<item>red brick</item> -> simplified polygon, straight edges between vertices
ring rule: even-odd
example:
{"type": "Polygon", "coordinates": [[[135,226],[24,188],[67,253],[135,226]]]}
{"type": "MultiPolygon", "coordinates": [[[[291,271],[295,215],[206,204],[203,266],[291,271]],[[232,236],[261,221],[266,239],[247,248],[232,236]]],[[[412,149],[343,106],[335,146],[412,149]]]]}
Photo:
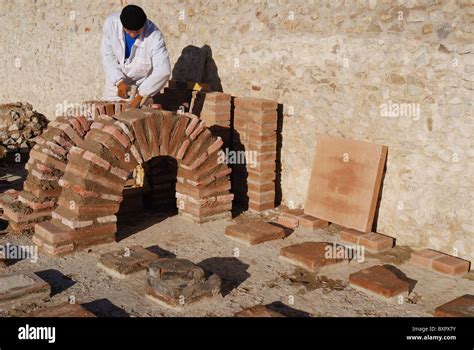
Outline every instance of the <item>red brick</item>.
{"type": "Polygon", "coordinates": [[[342,246],[335,246],[331,243],[321,242],[306,242],[285,247],[280,249],[280,258],[285,261],[313,272],[317,271],[321,268],[348,260],[344,257],[338,256],[338,248],[342,251],[346,248],[342,246]]]}
{"type": "Polygon", "coordinates": [[[426,268],[431,269],[432,265],[432,261],[435,259],[445,256],[445,254],[429,249],[422,249],[424,250],[415,251],[411,253],[410,262],[416,265],[426,268]]]}
{"type": "Polygon", "coordinates": [[[299,223],[300,226],[312,229],[318,229],[326,227],[329,225],[329,222],[314,217],[309,215],[302,215],[298,217],[299,223]]]}
{"type": "Polygon", "coordinates": [[[116,140],[120,142],[124,148],[128,149],[130,145],[130,141],[128,137],[126,136],[115,127],[110,125],[106,125],[102,130],[107,133],[113,136],[116,140]]]}
{"type": "Polygon", "coordinates": [[[442,274],[454,276],[455,275],[459,275],[468,273],[470,268],[470,262],[462,259],[447,255],[436,259],[432,260],[432,268],[433,270],[442,274]]]}
{"type": "Polygon", "coordinates": [[[261,192],[256,192],[248,191],[248,196],[251,201],[257,203],[263,203],[274,202],[275,200],[275,191],[261,192]]]}
{"type": "Polygon", "coordinates": [[[413,281],[405,277],[400,277],[400,271],[392,266],[388,266],[374,266],[352,274],[349,277],[350,283],[356,286],[387,298],[392,298],[410,290],[413,285],[413,281]]]}
{"type": "Polygon", "coordinates": [[[440,317],[474,317],[474,295],[466,294],[449,302],[440,306],[435,309],[435,316],[440,317]]]}
{"type": "Polygon", "coordinates": [[[81,123],[75,118],[72,118],[68,119],[68,121],[73,128],[79,135],[80,137],[84,137],[85,133],[85,131],[82,127],[81,123]]]}
{"type": "Polygon", "coordinates": [[[264,99],[253,98],[247,97],[238,97],[240,98],[235,98],[234,103],[236,107],[236,109],[244,108],[260,110],[276,110],[279,104],[275,101],[264,99]]]}
{"type": "Polygon", "coordinates": [[[359,238],[362,236],[366,235],[367,233],[351,229],[342,229],[340,233],[340,237],[342,241],[350,243],[357,244],[359,243],[359,238]]]}
{"type": "Polygon", "coordinates": [[[340,236],[343,241],[363,246],[366,249],[371,252],[376,253],[382,252],[390,249],[394,246],[395,240],[391,237],[384,235],[376,233],[366,233],[351,229],[343,229],[340,236]]]}
{"type": "Polygon", "coordinates": [[[266,210],[274,208],[275,206],[274,202],[264,203],[257,203],[250,201],[249,202],[249,209],[253,210],[257,212],[261,212],[266,210]]]}
{"type": "Polygon", "coordinates": [[[254,245],[269,241],[278,239],[282,239],[286,237],[286,233],[284,229],[278,226],[268,223],[261,221],[254,221],[256,222],[251,222],[227,226],[225,230],[225,235],[230,238],[244,244],[249,245],[254,245]]]}
{"type": "Polygon", "coordinates": [[[372,252],[377,253],[389,250],[394,247],[394,239],[391,237],[376,233],[370,233],[366,235],[359,238],[359,245],[364,246],[368,251],[372,252]]]}
{"type": "Polygon", "coordinates": [[[83,154],[83,158],[93,163],[98,166],[103,168],[107,171],[109,170],[111,166],[110,163],[109,163],[97,155],[91,152],[87,151],[86,150],[83,154]]]}
{"type": "Polygon", "coordinates": [[[282,215],[280,215],[277,220],[277,223],[288,228],[293,229],[297,228],[299,224],[299,222],[297,218],[291,217],[284,214],[282,215]]]}

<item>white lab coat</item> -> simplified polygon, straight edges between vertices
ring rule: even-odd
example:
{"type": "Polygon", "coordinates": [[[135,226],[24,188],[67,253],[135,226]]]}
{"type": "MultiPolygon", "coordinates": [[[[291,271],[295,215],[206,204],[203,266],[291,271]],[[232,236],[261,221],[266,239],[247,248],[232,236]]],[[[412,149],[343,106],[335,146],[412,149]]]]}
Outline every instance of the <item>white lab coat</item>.
{"type": "Polygon", "coordinates": [[[162,34],[155,24],[149,20],[146,22],[143,33],[137,38],[131,50],[130,57],[125,61],[125,44],[123,27],[120,20],[120,11],[109,16],[105,21],[101,46],[101,56],[106,78],[103,99],[109,101],[118,101],[122,99],[117,95],[117,84],[120,80],[124,80],[128,85],[137,85],[139,94],[143,97],[148,97],[153,96],[157,93],[166,85],[171,73],[171,69],[168,52],[162,34]]]}

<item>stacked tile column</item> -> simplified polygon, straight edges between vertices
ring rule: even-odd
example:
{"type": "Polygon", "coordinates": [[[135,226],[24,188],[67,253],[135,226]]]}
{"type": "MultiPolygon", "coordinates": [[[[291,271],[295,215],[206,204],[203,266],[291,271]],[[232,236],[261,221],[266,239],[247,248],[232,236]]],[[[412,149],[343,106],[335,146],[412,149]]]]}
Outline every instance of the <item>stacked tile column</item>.
{"type": "Polygon", "coordinates": [[[275,207],[276,154],[277,132],[277,102],[269,100],[252,98],[235,98],[233,146],[234,151],[245,152],[246,161],[244,165],[239,164],[233,167],[234,176],[233,191],[241,201],[248,201],[249,209],[259,212],[275,207]]]}

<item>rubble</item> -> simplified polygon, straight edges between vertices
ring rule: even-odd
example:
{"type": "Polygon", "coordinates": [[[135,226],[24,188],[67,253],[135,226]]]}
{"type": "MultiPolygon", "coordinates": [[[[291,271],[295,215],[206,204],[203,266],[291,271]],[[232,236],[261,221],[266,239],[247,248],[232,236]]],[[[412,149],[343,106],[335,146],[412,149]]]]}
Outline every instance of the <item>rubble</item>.
{"type": "Polygon", "coordinates": [[[35,142],[34,138],[41,134],[48,124],[48,120],[44,115],[34,111],[32,105],[27,103],[18,102],[14,103],[4,104],[0,105],[0,159],[6,156],[7,153],[16,153],[27,154],[32,147],[34,146],[35,142]]]}
{"type": "Polygon", "coordinates": [[[221,280],[216,274],[206,277],[205,272],[202,268],[185,259],[175,259],[163,258],[149,264],[146,276],[146,295],[151,299],[163,305],[170,307],[183,307],[188,304],[193,303],[203,298],[216,296],[220,292],[221,284],[221,280]]]}

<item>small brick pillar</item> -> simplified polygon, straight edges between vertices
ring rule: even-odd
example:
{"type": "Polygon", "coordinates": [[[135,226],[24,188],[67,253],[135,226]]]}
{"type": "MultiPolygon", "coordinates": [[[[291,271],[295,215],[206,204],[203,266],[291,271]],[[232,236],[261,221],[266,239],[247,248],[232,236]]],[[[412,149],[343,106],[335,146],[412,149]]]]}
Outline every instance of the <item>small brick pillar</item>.
{"type": "Polygon", "coordinates": [[[233,150],[239,152],[245,151],[246,165],[238,164],[233,166],[233,190],[236,197],[240,202],[248,202],[249,209],[259,212],[275,207],[275,191],[277,143],[277,112],[278,102],[269,100],[252,98],[235,98],[233,144],[233,150]]]}
{"type": "Polygon", "coordinates": [[[203,120],[214,136],[221,137],[224,143],[224,148],[230,148],[231,107],[231,95],[219,92],[202,92],[194,91],[191,107],[192,113],[198,116],[203,120]]]}

